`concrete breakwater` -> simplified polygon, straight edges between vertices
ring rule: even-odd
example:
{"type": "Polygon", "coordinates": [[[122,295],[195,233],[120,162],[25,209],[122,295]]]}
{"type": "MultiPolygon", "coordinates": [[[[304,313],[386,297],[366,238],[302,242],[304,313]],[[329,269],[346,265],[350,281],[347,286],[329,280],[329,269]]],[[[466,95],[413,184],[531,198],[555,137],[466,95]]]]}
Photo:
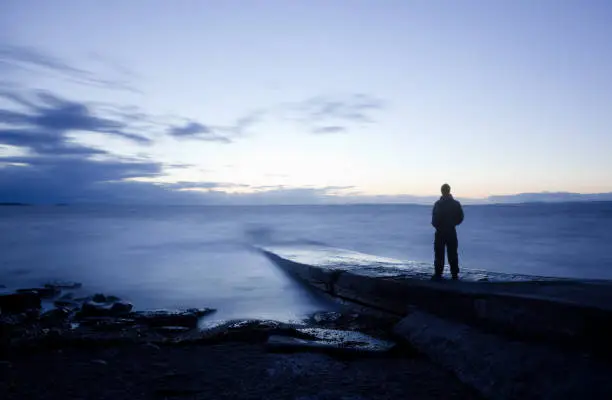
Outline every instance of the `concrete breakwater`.
{"type": "Polygon", "coordinates": [[[457,376],[489,398],[611,398],[612,385],[609,381],[612,349],[612,281],[586,281],[474,271],[462,271],[462,281],[431,281],[432,266],[426,264],[401,261],[345,250],[312,245],[308,246],[279,246],[260,248],[262,252],[285,271],[310,286],[336,298],[395,315],[403,318],[394,331],[434,360],[452,370],[457,376]]]}

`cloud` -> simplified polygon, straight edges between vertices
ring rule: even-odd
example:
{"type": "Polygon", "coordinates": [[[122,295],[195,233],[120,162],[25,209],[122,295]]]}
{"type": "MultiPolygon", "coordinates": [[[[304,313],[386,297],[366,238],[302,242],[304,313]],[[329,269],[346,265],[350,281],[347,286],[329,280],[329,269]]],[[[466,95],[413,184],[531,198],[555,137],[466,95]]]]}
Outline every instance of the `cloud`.
{"type": "Polygon", "coordinates": [[[96,115],[87,104],[66,100],[49,92],[39,91],[30,99],[14,93],[6,93],[0,92],[0,96],[17,106],[21,106],[21,110],[9,109],[0,109],[0,123],[11,126],[0,130],[0,143],[23,147],[41,154],[49,154],[55,151],[62,155],[65,151],[94,154],[101,151],[94,150],[87,151],[82,147],[70,142],[66,134],[70,132],[93,132],[102,133],[123,138],[139,144],[148,144],[152,141],[144,136],[128,131],[128,125],[120,120],[96,115]]]}
{"type": "Polygon", "coordinates": [[[0,44],[0,67],[7,72],[14,70],[36,70],[54,74],[64,79],[74,82],[102,88],[109,88],[117,90],[122,90],[139,93],[142,93],[125,81],[100,79],[93,72],[83,69],[74,67],[61,59],[34,47],[0,44]]]}
{"type": "Polygon", "coordinates": [[[384,105],[383,101],[375,97],[363,94],[353,94],[346,96],[319,96],[311,98],[301,102],[289,104],[288,111],[290,116],[297,121],[305,124],[310,132],[319,134],[342,133],[347,131],[352,127],[358,124],[373,123],[372,113],[383,109],[384,105]]]}
{"type": "Polygon", "coordinates": [[[213,141],[227,143],[232,141],[228,138],[217,134],[209,127],[197,122],[192,121],[183,125],[177,126],[171,126],[168,130],[168,134],[177,138],[184,138],[195,139],[205,141],[213,141]]]}
{"type": "Polygon", "coordinates": [[[96,161],[82,157],[34,156],[26,157],[0,157],[0,176],[1,200],[41,203],[66,202],[106,202],[125,196],[128,192],[114,191],[120,187],[114,184],[129,178],[146,176],[151,177],[158,176],[163,169],[159,163],[132,163],[117,161],[96,161]]]}
{"type": "Polygon", "coordinates": [[[343,133],[347,131],[347,128],[342,126],[323,126],[325,127],[315,128],[311,131],[314,133],[321,134],[324,134],[343,133]]]}

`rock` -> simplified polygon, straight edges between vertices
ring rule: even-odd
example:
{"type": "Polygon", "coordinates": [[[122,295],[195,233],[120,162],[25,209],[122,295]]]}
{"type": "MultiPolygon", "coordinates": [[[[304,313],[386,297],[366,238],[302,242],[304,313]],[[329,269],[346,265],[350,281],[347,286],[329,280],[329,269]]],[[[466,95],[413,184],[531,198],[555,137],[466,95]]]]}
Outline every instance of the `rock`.
{"type": "Polygon", "coordinates": [[[106,302],[117,302],[121,300],[120,298],[116,296],[110,295],[111,296],[106,296],[106,302]]]}
{"type": "Polygon", "coordinates": [[[46,288],[33,288],[19,289],[15,292],[20,293],[37,293],[40,298],[47,299],[53,298],[57,296],[61,293],[61,290],[56,288],[50,288],[44,287],[46,288]]]}
{"type": "Polygon", "coordinates": [[[314,321],[318,323],[325,322],[333,322],[339,320],[342,316],[343,315],[337,312],[318,312],[313,315],[313,317],[314,321]]]}
{"type": "Polygon", "coordinates": [[[74,293],[72,293],[68,292],[70,293],[65,293],[61,296],[60,296],[58,300],[72,300],[74,297],[74,293]]]}
{"type": "Polygon", "coordinates": [[[64,325],[67,321],[71,313],[71,311],[67,309],[63,308],[57,308],[43,313],[40,317],[40,321],[42,325],[47,327],[52,326],[60,326],[64,325]]]}
{"type": "Polygon", "coordinates": [[[396,345],[392,342],[379,339],[358,332],[333,330],[314,328],[306,328],[297,330],[311,335],[316,339],[306,339],[276,335],[270,336],[266,344],[268,349],[276,351],[298,351],[302,350],[313,351],[321,351],[329,353],[344,353],[381,354],[389,351],[396,345]]]}
{"type": "Polygon", "coordinates": [[[60,308],[62,308],[72,310],[76,310],[80,308],[81,308],[81,304],[75,301],[67,300],[63,300],[59,299],[54,302],[55,307],[60,308]]]}
{"type": "Polygon", "coordinates": [[[93,301],[86,301],[82,306],[78,316],[80,318],[94,317],[115,316],[127,315],[133,307],[131,303],[125,302],[109,304],[106,304],[93,301]]]}
{"type": "Polygon", "coordinates": [[[144,344],[143,343],[143,347],[148,348],[154,350],[160,350],[160,347],[154,343],[148,342],[144,344]]]}
{"type": "Polygon", "coordinates": [[[104,360],[100,359],[94,359],[90,361],[92,364],[96,364],[105,366],[109,364],[104,360]]]}
{"type": "Polygon", "coordinates": [[[313,336],[299,332],[294,326],[276,321],[260,320],[241,320],[220,323],[209,327],[200,332],[200,341],[211,343],[232,341],[252,343],[265,343],[271,335],[276,335],[296,337],[304,339],[313,339],[313,336]]]}
{"type": "Polygon", "coordinates": [[[0,309],[2,313],[7,313],[12,314],[21,313],[31,309],[41,309],[41,300],[39,294],[34,292],[19,292],[21,293],[0,294],[0,309]]]}
{"type": "Polygon", "coordinates": [[[120,301],[112,304],[110,311],[115,315],[121,315],[129,313],[132,310],[133,306],[131,303],[124,301],[120,301]]]}
{"type": "Polygon", "coordinates": [[[202,317],[215,312],[217,310],[210,308],[190,308],[183,311],[185,312],[192,313],[196,315],[198,317],[202,317]]]}
{"type": "Polygon", "coordinates": [[[106,303],[107,301],[106,296],[102,294],[98,293],[99,294],[95,294],[92,298],[92,301],[99,303],[106,303]]]}
{"type": "Polygon", "coordinates": [[[483,332],[473,327],[441,318],[432,314],[420,311],[413,311],[395,327],[395,334],[409,341],[414,347],[433,361],[451,371],[462,381],[478,390],[485,398],[496,399],[547,399],[584,398],[612,398],[612,367],[608,364],[571,350],[557,348],[541,343],[522,342],[505,337],[483,332]]]}
{"type": "Polygon", "coordinates": [[[183,333],[193,328],[182,326],[161,326],[154,328],[158,331],[162,333],[175,334],[183,333]]]}
{"type": "Polygon", "coordinates": [[[98,331],[120,331],[125,329],[134,327],[136,322],[135,319],[115,317],[104,316],[100,317],[90,317],[84,318],[80,320],[80,325],[86,327],[91,328],[98,331]]]}
{"type": "Polygon", "coordinates": [[[64,281],[55,281],[47,283],[43,286],[46,288],[67,289],[77,289],[82,287],[82,284],[78,282],[64,281]]]}
{"type": "Polygon", "coordinates": [[[191,310],[179,311],[172,311],[164,310],[148,311],[132,313],[131,317],[135,319],[138,323],[153,327],[158,327],[177,326],[191,328],[196,328],[200,317],[214,311],[211,309],[189,309],[191,310]]]}

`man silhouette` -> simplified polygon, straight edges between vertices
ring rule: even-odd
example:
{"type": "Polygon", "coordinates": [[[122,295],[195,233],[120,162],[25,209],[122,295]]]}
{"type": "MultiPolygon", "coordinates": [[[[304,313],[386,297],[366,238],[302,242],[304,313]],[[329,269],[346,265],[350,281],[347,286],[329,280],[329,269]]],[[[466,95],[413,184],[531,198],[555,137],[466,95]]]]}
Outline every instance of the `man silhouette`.
{"type": "Polygon", "coordinates": [[[434,204],[432,215],[432,225],[436,228],[434,246],[435,260],[434,262],[435,272],[432,279],[441,279],[444,268],[444,253],[446,247],[451,274],[454,280],[458,279],[459,270],[458,255],[458,242],[456,230],[456,226],[462,223],[464,215],[461,204],[451,196],[451,189],[449,185],[445,183],[441,188],[442,197],[434,204]]]}

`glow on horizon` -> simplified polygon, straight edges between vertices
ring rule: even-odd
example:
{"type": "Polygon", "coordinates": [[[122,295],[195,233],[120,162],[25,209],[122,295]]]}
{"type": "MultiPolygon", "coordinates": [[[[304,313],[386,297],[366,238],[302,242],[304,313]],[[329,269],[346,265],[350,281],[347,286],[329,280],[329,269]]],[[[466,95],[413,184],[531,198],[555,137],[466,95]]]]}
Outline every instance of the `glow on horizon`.
{"type": "MultiPolygon", "coordinates": [[[[67,134],[72,142],[112,153],[94,157],[147,160],[163,165],[163,176],[128,178],[133,181],[186,185],[179,190],[246,194],[288,189],[345,188],[325,190],[328,196],[437,196],[442,182],[450,183],[456,196],[466,198],[545,191],[587,193],[612,192],[612,120],[608,117],[612,104],[612,23],[612,3],[549,0],[504,2],[470,0],[460,3],[398,0],[285,2],[279,0],[175,3],[158,0],[149,1],[146,8],[136,2],[108,1],[103,4],[77,1],[5,0],[0,18],[0,72],[0,90],[46,90],[70,100],[89,103],[94,111],[137,109],[148,118],[137,130],[153,140],[148,146],[102,132],[86,133],[72,131],[67,134]],[[28,48],[63,61],[75,75],[66,79],[38,68],[10,68],[12,48],[28,48]],[[99,80],[122,80],[129,89],[84,85],[79,70],[92,71],[99,80]],[[199,127],[208,140],[188,136],[199,127]],[[171,127],[182,130],[175,136],[167,134],[171,127]]],[[[18,147],[0,148],[2,158],[24,155],[18,147]]]]}

